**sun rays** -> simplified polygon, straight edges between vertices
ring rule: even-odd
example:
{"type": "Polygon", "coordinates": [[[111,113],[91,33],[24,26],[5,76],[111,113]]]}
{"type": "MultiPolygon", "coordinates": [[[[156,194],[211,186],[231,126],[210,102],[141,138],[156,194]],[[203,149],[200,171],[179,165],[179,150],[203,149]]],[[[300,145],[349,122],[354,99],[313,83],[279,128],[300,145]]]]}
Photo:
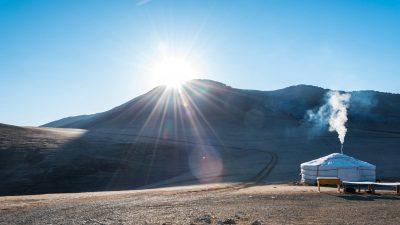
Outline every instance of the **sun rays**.
{"type": "MultiPolygon", "coordinates": [[[[146,78],[151,85],[159,86],[146,95],[145,99],[142,100],[142,107],[138,109],[139,116],[135,113],[136,121],[144,121],[142,124],[136,124],[141,126],[138,137],[149,135],[156,138],[151,155],[150,169],[147,173],[147,180],[149,180],[152,172],[152,168],[158,166],[154,160],[159,153],[163,150],[160,146],[166,142],[173,142],[183,146],[188,156],[186,159],[193,176],[202,182],[207,182],[218,181],[223,175],[223,165],[219,150],[220,152],[224,145],[214,128],[210,125],[215,123],[209,121],[210,113],[223,111],[226,103],[220,98],[222,93],[210,93],[221,91],[218,85],[212,84],[205,80],[194,80],[200,76],[207,70],[199,62],[192,51],[188,49],[175,48],[160,41],[158,47],[153,55],[147,59],[144,65],[148,75],[146,78]],[[216,148],[214,145],[221,146],[216,148]]],[[[136,123],[132,120],[132,125],[136,123]]]]}
{"type": "MultiPolygon", "coordinates": [[[[187,162],[192,173],[200,182],[213,182],[220,181],[223,176],[223,163],[219,152],[224,145],[217,133],[211,125],[207,118],[206,112],[200,111],[205,107],[199,107],[199,104],[206,104],[213,108],[223,110],[221,105],[222,99],[209,98],[210,94],[208,89],[202,85],[203,81],[194,80],[187,83],[178,89],[173,89],[165,87],[159,87],[157,91],[151,91],[153,103],[148,102],[144,107],[150,109],[150,112],[146,114],[146,118],[140,129],[138,137],[147,135],[150,129],[156,137],[151,155],[150,169],[147,173],[148,180],[152,170],[155,156],[163,149],[159,149],[159,143],[164,142],[172,142],[185,146],[188,155],[187,162]]],[[[144,111],[149,111],[145,108],[144,111]]]]}

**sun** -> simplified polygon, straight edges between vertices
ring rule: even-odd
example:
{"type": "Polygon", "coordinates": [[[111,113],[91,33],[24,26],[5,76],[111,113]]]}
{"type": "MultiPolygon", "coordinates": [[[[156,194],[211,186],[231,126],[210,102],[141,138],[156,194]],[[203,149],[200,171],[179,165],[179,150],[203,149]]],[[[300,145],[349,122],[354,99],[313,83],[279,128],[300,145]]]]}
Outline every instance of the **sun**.
{"type": "Polygon", "coordinates": [[[186,58],[180,57],[168,56],[170,57],[164,57],[157,62],[154,63],[152,71],[153,75],[159,84],[167,86],[169,88],[179,88],[187,81],[196,78],[196,70],[194,66],[191,61],[186,58]]]}

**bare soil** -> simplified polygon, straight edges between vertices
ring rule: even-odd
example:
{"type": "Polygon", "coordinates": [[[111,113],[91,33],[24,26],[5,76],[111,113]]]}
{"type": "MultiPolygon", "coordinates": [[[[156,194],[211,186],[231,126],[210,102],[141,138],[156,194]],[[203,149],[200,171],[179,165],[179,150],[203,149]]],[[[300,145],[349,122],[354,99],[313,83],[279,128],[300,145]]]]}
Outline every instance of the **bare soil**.
{"type": "Polygon", "coordinates": [[[363,193],[359,194],[351,194],[337,193],[335,188],[323,187],[321,193],[316,192],[316,187],[310,186],[275,185],[262,185],[246,187],[235,184],[215,184],[208,185],[180,187],[134,191],[104,192],[87,193],[0,197],[0,224],[400,224],[400,215],[398,210],[400,206],[400,197],[392,191],[380,191],[375,195],[363,193]]]}

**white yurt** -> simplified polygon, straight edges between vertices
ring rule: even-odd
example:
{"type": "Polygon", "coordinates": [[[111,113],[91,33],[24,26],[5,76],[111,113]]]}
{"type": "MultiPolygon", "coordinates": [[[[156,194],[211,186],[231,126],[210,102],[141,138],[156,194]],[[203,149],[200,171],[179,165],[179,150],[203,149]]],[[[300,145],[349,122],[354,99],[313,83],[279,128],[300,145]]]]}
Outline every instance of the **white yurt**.
{"type": "Polygon", "coordinates": [[[371,164],[340,153],[334,153],[329,155],[307,162],[301,164],[301,177],[302,182],[310,184],[315,184],[318,177],[339,177],[341,181],[351,181],[355,182],[360,181],[371,181],[375,182],[376,178],[375,169],[376,171],[376,166],[371,164]]]}

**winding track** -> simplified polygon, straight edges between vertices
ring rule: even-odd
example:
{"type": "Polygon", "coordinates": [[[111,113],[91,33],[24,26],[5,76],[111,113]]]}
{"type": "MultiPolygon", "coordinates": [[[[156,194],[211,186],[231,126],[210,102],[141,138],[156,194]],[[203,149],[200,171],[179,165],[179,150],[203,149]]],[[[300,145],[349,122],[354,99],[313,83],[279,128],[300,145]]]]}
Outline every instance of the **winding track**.
{"type": "Polygon", "coordinates": [[[255,184],[258,184],[267,177],[271,173],[273,169],[276,165],[278,161],[278,156],[275,152],[267,151],[262,151],[269,154],[271,158],[270,159],[270,160],[264,168],[258,173],[257,173],[255,177],[250,180],[253,180],[255,184]]]}

